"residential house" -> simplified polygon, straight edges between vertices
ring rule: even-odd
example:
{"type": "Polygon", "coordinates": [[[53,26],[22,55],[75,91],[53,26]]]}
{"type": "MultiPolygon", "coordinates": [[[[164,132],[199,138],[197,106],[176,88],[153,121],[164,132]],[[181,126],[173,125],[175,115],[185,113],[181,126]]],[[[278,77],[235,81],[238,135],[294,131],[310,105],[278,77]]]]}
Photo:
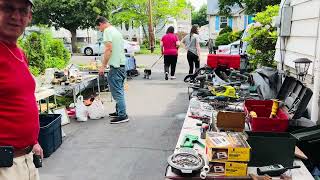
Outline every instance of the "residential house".
{"type": "Polygon", "coordinates": [[[279,68],[282,69],[281,66],[282,62],[284,65],[284,70],[288,70],[295,74],[295,64],[293,61],[299,58],[308,58],[313,62],[310,66],[308,73],[309,74],[306,81],[313,90],[314,94],[310,109],[312,109],[311,118],[314,122],[318,121],[319,117],[319,110],[318,103],[319,101],[320,61],[320,0],[283,0],[281,5],[293,10],[285,11],[284,9],[280,12],[281,20],[282,28],[285,32],[280,33],[276,48],[276,53],[275,58],[279,63],[279,68]]]}
{"type": "Polygon", "coordinates": [[[184,9],[181,14],[183,14],[177,18],[177,32],[181,32],[188,33],[190,32],[192,25],[192,16],[191,9],[187,8],[188,9],[184,9]]]}
{"type": "Polygon", "coordinates": [[[192,22],[191,9],[187,8],[181,12],[181,16],[177,17],[179,18],[168,17],[165,21],[166,22],[159,23],[155,29],[156,38],[159,39],[166,33],[168,27],[173,26],[175,29],[175,33],[181,32],[185,33],[189,33],[191,29],[192,25],[192,22]]]}
{"type": "Polygon", "coordinates": [[[231,9],[230,16],[228,17],[219,15],[219,7],[218,0],[208,0],[207,2],[207,6],[208,6],[207,10],[209,25],[209,37],[215,39],[220,31],[221,30],[227,26],[231,27],[234,31],[244,30],[248,25],[254,22],[253,19],[254,16],[245,14],[245,10],[237,6],[232,7],[231,9]]]}

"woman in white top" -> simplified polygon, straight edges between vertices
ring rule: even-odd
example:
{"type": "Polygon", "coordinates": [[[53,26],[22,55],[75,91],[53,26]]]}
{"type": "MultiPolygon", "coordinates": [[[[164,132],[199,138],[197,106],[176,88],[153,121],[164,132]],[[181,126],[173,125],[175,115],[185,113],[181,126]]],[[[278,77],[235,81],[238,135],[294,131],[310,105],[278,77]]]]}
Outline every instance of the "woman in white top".
{"type": "Polygon", "coordinates": [[[199,26],[197,25],[193,25],[189,34],[183,38],[182,43],[187,51],[188,51],[187,56],[188,61],[189,65],[189,74],[193,74],[194,72],[194,65],[197,71],[198,68],[199,70],[200,64],[200,52],[199,33],[199,29],[198,31],[199,26]]]}

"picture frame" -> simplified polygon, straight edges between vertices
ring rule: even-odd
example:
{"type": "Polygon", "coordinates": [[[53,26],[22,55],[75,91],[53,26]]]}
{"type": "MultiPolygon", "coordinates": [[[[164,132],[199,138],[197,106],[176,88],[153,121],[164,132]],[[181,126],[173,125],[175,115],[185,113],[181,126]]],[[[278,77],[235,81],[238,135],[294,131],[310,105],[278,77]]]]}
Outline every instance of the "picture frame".
{"type": "Polygon", "coordinates": [[[62,126],[70,123],[70,120],[67,112],[65,107],[63,106],[61,107],[59,107],[52,110],[52,113],[55,114],[61,114],[62,116],[61,120],[61,124],[62,126]]]}

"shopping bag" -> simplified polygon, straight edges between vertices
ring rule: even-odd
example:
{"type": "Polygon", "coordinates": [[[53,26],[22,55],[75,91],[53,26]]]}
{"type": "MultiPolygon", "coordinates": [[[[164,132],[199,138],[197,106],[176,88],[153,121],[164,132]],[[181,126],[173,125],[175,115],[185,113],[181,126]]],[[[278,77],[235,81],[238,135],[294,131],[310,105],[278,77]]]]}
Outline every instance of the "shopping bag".
{"type": "Polygon", "coordinates": [[[83,122],[88,120],[88,114],[87,107],[84,105],[83,100],[83,96],[79,95],[81,96],[78,96],[75,109],[76,111],[77,122],[78,121],[79,121],[83,122]]]}
{"type": "Polygon", "coordinates": [[[106,112],[103,104],[101,100],[97,98],[95,98],[95,99],[89,107],[88,105],[88,115],[90,119],[98,119],[102,118],[106,116],[106,112]]]}

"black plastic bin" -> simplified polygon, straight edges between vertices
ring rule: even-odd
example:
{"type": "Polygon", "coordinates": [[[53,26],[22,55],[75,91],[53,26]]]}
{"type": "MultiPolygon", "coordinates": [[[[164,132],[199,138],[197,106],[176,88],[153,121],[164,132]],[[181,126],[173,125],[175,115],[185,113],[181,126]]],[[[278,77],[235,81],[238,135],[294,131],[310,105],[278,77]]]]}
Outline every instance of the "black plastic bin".
{"type": "Polygon", "coordinates": [[[41,114],[39,118],[40,118],[40,131],[38,140],[43,150],[44,156],[45,158],[50,156],[55,150],[59,148],[62,143],[61,118],[63,116],[60,114],[41,114]]]}
{"type": "Polygon", "coordinates": [[[315,127],[311,127],[298,130],[291,133],[294,137],[298,139],[297,145],[306,155],[311,162],[315,165],[320,165],[320,154],[319,149],[320,151],[320,126],[313,126],[315,127]]]}
{"type": "Polygon", "coordinates": [[[296,140],[290,133],[282,133],[260,132],[246,132],[248,135],[248,142],[251,148],[251,154],[250,159],[249,166],[253,166],[257,167],[278,164],[280,164],[286,167],[290,167],[293,165],[296,140]]]}

